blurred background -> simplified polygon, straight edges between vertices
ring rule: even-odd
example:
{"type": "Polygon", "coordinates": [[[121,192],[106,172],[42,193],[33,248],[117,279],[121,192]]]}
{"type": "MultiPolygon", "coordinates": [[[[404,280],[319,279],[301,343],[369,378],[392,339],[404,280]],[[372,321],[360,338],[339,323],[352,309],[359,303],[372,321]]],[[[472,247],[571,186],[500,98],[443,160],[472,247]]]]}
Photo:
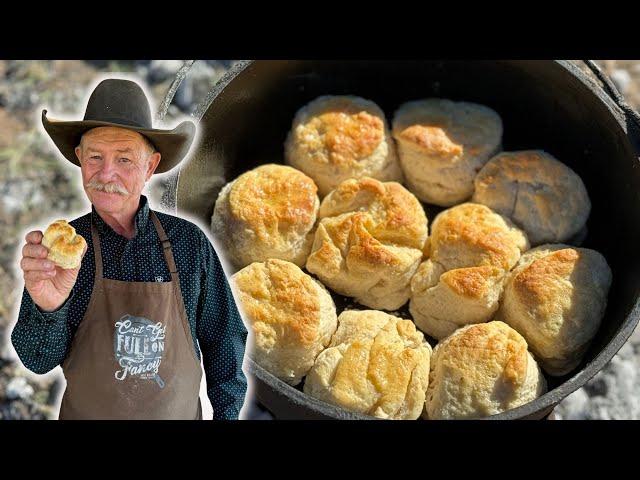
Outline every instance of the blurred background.
{"type": "MultiPolygon", "coordinates": [[[[10,344],[10,335],[24,286],[18,263],[19,254],[26,232],[56,212],[68,218],[74,218],[87,212],[90,206],[82,188],[80,170],[61,158],[41,127],[40,114],[42,108],[46,108],[52,118],[82,118],[89,85],[94,85],[98,76],[123,74],[145,83],[151,96],[152,108],[159,106],[184,61],[178,60],[99,61],[64,60],[54,61],[0,61],[0,419],[57,419],[57,407],[55,403],[65,383],[60,367],[43,376],[34,375],[23,367],[10,344]]],[[[640,330],[637,330],[608,365],[585,386],[568,397],[554,410],[557,419],[640,419],[640,330]]],[[[205,60],[195,62],[186,79],[180,86],[165,117],[165,123],[172,126],[178,118],[190,115],[215,83],[236,62],[232,60],[205,60]]],[[[634,108],[640,108],[640,61],[603,60],[598,62],[634,108]]],[[[151,181],[145,192],[154,208],[159,209],[164,187],[162,181],[151,181]]],[[[244,412],[249,418],[269,418],[268,414],[248,400],[244,412]]]]}

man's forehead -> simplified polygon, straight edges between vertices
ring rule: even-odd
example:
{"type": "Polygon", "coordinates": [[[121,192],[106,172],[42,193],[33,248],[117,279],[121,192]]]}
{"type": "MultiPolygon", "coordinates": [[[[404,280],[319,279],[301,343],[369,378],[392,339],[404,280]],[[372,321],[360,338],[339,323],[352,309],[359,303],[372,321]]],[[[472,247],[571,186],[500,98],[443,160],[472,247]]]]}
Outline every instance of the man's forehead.
{"type": "Polygon", "coordinates": [[[88,131],[83,134],[82,139],[83,143],[87,146],[103,143],[114,144],[122,143],[124,148],[130,148],[136,145],[144,145],[144,140],[141,134],[137,132],[123,128],[115,127],[98,127],[88,131]]]}

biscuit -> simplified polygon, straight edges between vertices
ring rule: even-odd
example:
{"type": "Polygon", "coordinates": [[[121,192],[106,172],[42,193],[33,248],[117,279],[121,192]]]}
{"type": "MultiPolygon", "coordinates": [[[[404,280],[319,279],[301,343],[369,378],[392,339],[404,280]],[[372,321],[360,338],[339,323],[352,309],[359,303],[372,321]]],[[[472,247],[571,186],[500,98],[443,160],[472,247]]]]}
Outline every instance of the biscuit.
{"type": "Polygon", "coordinates": [[[488,266],[472,267],[449,270],[437,277],[437,270],[431,260],[422,263],[411,282],[411,293],[410,312],[419,329],[434,338],[439,339],[447,337],[460,327],[469,324],[486,322],[492,319],[499,306],[499,300],[502,292],[505,271],[496,267],[488,266]]]}
{"type": "Polygon", "coordinates": [[[528,250],[529,244],[526,234],[519,229],[508,219],[496,213],[486,206],[474,203],[464,203],[448,209],[435,216],[431,229],[431,235],[427,243],[426,250],[431,260],[441,265],[445,271],[457,268],[490,265],[509,271],[518,261],[522,252],[528,250]]]}
{"type": "Polygon", "coordinates": [[[265,164],[241,175],[237,179],[227,184],[221,191],[216,202],[212,219],[212,232],[222,242],[229,260],[237,267],[241,268],[254,262],[260,262],[272,258],[276,258],[289,261],[303,267],[313,242],[314,231],[319,205],[316,186],[312,179],[296,169],[285,165],[265,164]]]}
{"type": "Polygon", "coordinates": [[[426,397],[424,417],[430,419],[473,419],[497,414],[523,405],[537,398],[546,392],[546,381],[533,356],[529,353],[525,339],[515,330],[502,322],[493,321],[486,323],[466,326],[457,330],[435,347],[431,360],[429,383],[426,397]]]}
{"type": "Polygon", "coordinates": [[[606,308],[608,292],[612,281],[612,272],[604,257],[594,250],[559,244],[538,246],[524,254],[515,268],[507,277],[502,302],[496,318],[506,322],[523,335],[545,372],[551,375],[560,376],[568,373],[577,367],[600,326],[606,308]]]}
{"type": "Polygon", "coordinates": [[[402,181],[402,175],[393,141],[383,112],[375,103],[359,97],[346,95],[344,96],[321,96],[300,109],[296,114],[290,131],[285,142],[285,157],[287,163],[309,175],[318,185],[320,195],[324,196],[346,179],[368,176],[383,181],[402,181]]]}
{"type": "Polygon", "coordinates": [[[64,269],[72,269],[80,267],[84,250],[86,246],[86,240],[81,235],[77,234],[75,228],[63,219],[59,219],[48,226],[43,235],[42,244],[49,250],[47,259],[53,262],[58,266],[64,269]]]}
{"type": "Polygon", "coordinates": [[[322,201],[319,214],[320,220],[306,265],[308,271],[316,275],[327,287],[342,295],[353,297],[361,304],[374,309],[394,310],[401,307],[409,299],[411,278],[419,266],[428,232],[427,218],[419,201],[398,182],[382,182],[366,177],[362,179],[351,179],[342,183],[322,201]]]}
{"type": "Polygon", "coordinates": [[[372,310],[358,311],[344,311],[338,318],[339,326],[328,348],[319,355],[304,384],[304,393],[344,409],[385,419],[418,419],[423,409],[428,381],[431,347],[410,320],[404,320],[386,313],[372,310]]]}
{"type": "Polygon", "coordinates": [[[328,344],[337,327],[337,318],[335,305],[329,293],[323,286],[292,263],[276,259],[271,259],[264,262],[255,262],[232,275],[231,281],[238,300],[238,306],[249,329],[250,339],[250,346],[248,350],[256,362],[277,377],[292,385],[297,385],[312,366],[316,357],[328,344]]]}
{"type": "Polygon", "coordinates": [[[431,98],[403,103],[395,113],[393,121],[393,136],[397,142],[400,163],[408,189],[424,202],[442,206],[450,206],[463,202],[471,197],[474,188],[473,181],[480,168],[496,153],[501,150],[503,128],[500,116],[493,110],[485,106],[467,102],[455,102],[444,99],[431,98]]]}
{"type": "Polygon", "coordinates": [[[410,312],[418,328],[434,338],[442,339],[464,325],[490,321],[498,309],[506,272],[516,264],[522,252],[529,248],[526,236],[509,221],[482,204],[465,203],[441,212],[434,220],[431,233],[426,250],[430,257],[421,264],[411,281],[410,312]]]}
{"type": "Polygon", "coordinates": [[[583,229],[589,216],[591,205],[586,188],[580,177],[572,170],[549,154],[540,150],[504,152],[492,158],[480,171],[475,179],[474,202],[485,204],[497,212],[508,217],[526,232],[532,245],[565,242],[583,229]]]}

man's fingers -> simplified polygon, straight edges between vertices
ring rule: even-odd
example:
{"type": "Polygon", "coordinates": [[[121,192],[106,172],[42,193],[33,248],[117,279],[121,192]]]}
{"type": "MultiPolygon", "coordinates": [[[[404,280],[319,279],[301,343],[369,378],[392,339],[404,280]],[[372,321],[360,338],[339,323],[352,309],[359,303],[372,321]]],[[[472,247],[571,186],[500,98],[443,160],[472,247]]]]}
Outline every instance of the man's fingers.
{"type": "Polygon", "coordinates": [[[41,231],[38,230],[34,231],[28,232],[24,239],[29,243],[37,244],[41,243],[43,236],[43,232],[41,231]]]}
{"type": "Polygon", "coordinates": [[[28,243],[23,246],[22,252],[22,257],[41,258],[46,258],[48,254],[48,249],[40,244],[34,244],[28,243]]]}
{"type": "Polygon", "coordinates": [[[34,270],[30,271],[25,271],[24,276],[25,281],[38,281],[50,279],[56,275],[56,270],[48,271],[39,271],[34,270]]]}
{"type": "Polygon", "coordinates": [[[20,266],[25,272],[30,271],[51,271],[55,269],[55,264],[48,260],[39,259],[35,258],[24,257],[21,261],[20,266]]]}

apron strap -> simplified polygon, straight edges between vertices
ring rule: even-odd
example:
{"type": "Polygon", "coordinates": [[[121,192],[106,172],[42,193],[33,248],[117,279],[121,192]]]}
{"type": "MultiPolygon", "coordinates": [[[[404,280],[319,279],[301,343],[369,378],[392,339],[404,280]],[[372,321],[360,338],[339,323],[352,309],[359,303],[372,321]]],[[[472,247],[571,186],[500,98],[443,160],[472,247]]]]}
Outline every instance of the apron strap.
{"type": "MultiPolygon", "coordinates": [[[[150,210],[150,214],[163,247],[163,252],[173,280],[175,280],[177,275],[177,270],[170,242],[157,216],[153,210],[150,210]]],[[[93,221],[91,221],[92,238],[94,250],[96,273],[96,277],[103,279],[103,266],[99,235],[96,227],[93,221]]]]}
{"type": "Polygon", "coordinates": [[[150,214],[163,247],[163,252],[171,274],[173,280],[175,281],[177,274],[177,270],[170,242],[157,216],[153,210],[150,210],[150,214]]]}
{"type": "Polygon", "coordinates": [[[99,235],[96,227],[92,219],[91,222],[91,228],[94,251],[96,274],[96,278],[103,279],[103,267],[99,235]]]}

